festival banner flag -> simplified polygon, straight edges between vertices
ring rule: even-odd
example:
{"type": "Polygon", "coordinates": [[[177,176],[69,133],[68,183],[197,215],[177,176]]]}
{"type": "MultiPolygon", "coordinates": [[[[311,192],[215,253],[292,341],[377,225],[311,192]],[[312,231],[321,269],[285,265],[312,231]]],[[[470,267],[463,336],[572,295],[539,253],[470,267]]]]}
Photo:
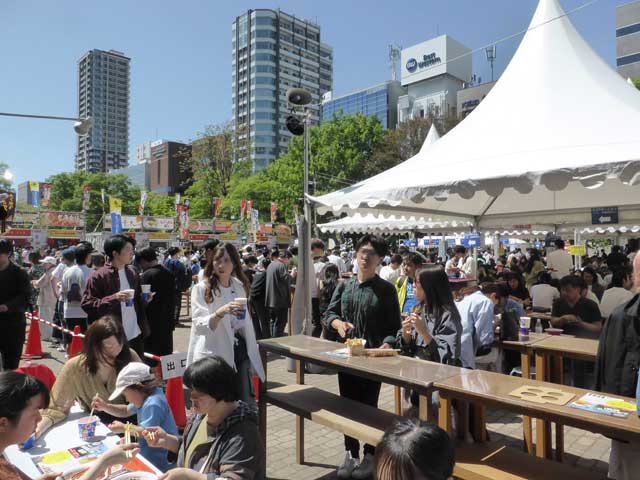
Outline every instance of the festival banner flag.
{"type": "Polygon", "coordinates": [[[147,191],[142,189],[141,193],[141,197],[139,207],[139,215],[143,217],[147,198],[147,191]]]}
{"type": "Polygon", "coordinates": [[[176,213],[178,213],[178,206],[180,203],[181,197],[180,193],[176,193],[175,196],[176,213]]]}
{"type": "Polygon", "coordinates": [[[247,211],[247,219],[251,220],[252,218],[252,200],[248,200],[246,205],[247,211]]]}
{"type": "Polygon", "coordinates": [[[241,200],[240,211],[240,219],[244,218],[246,213],[247,205],[247,201],[244,199],[241,200]]]}
{"type": "Polygon", "coordinates": [[[44,183],[42,184],[41,185],[41,203],[43,208],[49,208],[52,184],[48,183],[44,183]]]}
{"type": "Polygon", "coordinates": [[[252,230],[254,233],[258,231],[260,227],[259,218],[259,211],[256,209],[252,209],[251,212],[251,220],[252,230]]]}
{"type": "Polygon", "coordinates": [[[114,197],[110,197],[111,228],[111,234],[118,234],[123,232],[121,213],[122,213],[122,200],[114,197]]]}
{"type": "Polygon", "coordinates": [[[101,189],[101,199],[103,207],[103,211],[104,210],[105,198],[105,190],[103,189],[101,189]]]}
{"type": "Polygon", "coordinates": [[[31,206],[38,208],[40,207],[40,186],[39,182],[35,181],[28,181],[29,191],[29,202],[31,206]]]}
{"type": "Polygon", "coordinates": [[[277,215],[278,205],[276,202],[271,202],[271,223],[275,223],[277,215]]]}
{"type": "MultiPolygon", "coordinates": [[[[90,202],[90,193],[91,187],[87,185],[86,185],[84,186],[83,187],[83,201],[82,208],[85,212],[89,210],[90,202]]],[[[101,191],[102,195],[103,202],[104,204],[104,190],[101,191]]]]}
{"type": "Polygon", "coordinates": [[[217,218],[221,200],[219,197],[215,197],[214,200],[214,206],[213,217],[216,218],[217,218]]]}

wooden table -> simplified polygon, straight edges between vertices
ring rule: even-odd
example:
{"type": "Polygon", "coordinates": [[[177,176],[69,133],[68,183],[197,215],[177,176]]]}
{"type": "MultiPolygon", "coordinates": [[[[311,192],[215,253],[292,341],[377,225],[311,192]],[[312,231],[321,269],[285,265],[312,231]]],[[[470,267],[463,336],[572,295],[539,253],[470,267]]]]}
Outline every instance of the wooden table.
{"type": "MultiPolygon", "coordinates": [[[[403,356],[371,358],[362,356],[343,358],[327,355],[329,351],[344,348],[344,344],[302,335],[262,340],[258,342],[266,377],[267,367],[266,354],[269,352],[296,359],[296,383],[304,384],[305,363],[317,364],[337,371],[404,388],[415,390],[419,393],[419,416],[423,421],[432,416],[430,399],[435,381],[455,376],[460,376],[472,371],[460,368],[403,356]]],[[[259,399],[260,429],[266,446],[266,380],[261,385],[259,399]]],[[[296,449],[299,463],[303,463],[304,419],[297,415],[296,421],[297,445],[296,449]]]]}
{"type": "MultiPolygon", "coordinates": [[[[521,356],[521,366],[522,378],[531,379],[531,360],[533,353],[533,345],[543,340],[547,339],[550,335],[531,332],[529,336],[529,340],[525,341],[515,340],[506,340],[502,341],[502,348],[520,352],[521,356]]],[[[532,423],[531,417],[523,416],[523,437],[525,450],[529,453],[533,454],[532,423]]]]}
{"type": "MultiPolygon", "coordinates": [[[[572,408],[567,405],[538,404],[508,395],[514,390],[526,385],[551,387],[574,394],[573,402],[590,391],[568,386],[559,387],[554,384],[478,370],[474,370],[468,374],[435,382],[434,387],[439,390],[440,400],[439,425],[452,434],[450,414],[451,410],[451,399],[458,399],[493,407],[536,418],[537,426],[536,439],[536,453],[538,457],[550,458],[551,450],[551,434],[550,423],[554,422],[561,425],[567,425],[622,440],[637,441],[640,431],[640,418],[632,414],[623,419],[572,408]],[[545,422],[550,428],[542,428],[541,422],[545,422]]],[[[563,452],[563,442],[556,443],[556,459],[561,461],[563,452]]],[[[626,399],[633,402],[635,399],[626,399]]]]}

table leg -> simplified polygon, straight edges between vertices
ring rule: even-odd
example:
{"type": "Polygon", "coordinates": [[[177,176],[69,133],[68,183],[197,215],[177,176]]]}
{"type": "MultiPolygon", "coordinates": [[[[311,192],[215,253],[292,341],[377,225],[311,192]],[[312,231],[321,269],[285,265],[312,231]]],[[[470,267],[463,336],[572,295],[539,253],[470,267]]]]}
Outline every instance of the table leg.
{"type": "MultiPolygon", "coordinates": [[[[298,464],[304,464],[304,418],[301,416],[296,416],[296,460],[298,464]]],[[[305,362],[300,360],[295,360],[296,382],[298,384],[304,384],[305,366],[305,362]]]]}
{"type": "Polygon", "coordinates": [[[485,442],[489,439],[487,438],[486,421],[486,408],[482,405],[475,405],[471,404],[469,408],[472,408],[474,412],[474,419],[473,430],[472,435],[477,442],[485,442]]]}
{"type": "Polygon", "coordinates": [[[439,426],[445,431],[453,438],[455,438],[452,428],[452,419],[451,421],[452,406],[451,399],[442,395],[442,392],[440,392],[440,396],[439,417],[439,426]]]}
{"type": "Polygon", "coordinates": [[[564,428],[562,424],[556,423],[555,426],[555,438],[556,444],[555,455],[555,459],[560,462],[564,461],[563,460],[564,452],[564,428]]]}
{"type": "MultiPolygon", "coordinates": [[[[532,425],[532,419],[528,416],[523,416],[523,426],[524,448],[527,453],[533,454],[532,425]]],[[[531,379],[531,370],[530,366],[531,358],[531,352],[528,350],[521,352],[521,366],[522,378],[531,379]]]]}
{"type": "Polygon", "coordinates": [[[432,416],[431,393],[424,395],[423,394],[419,395],[419,419],[426,422],[430,420],[432,416]]]}
{"type": "MultiPolygon", "coordinates": [[[[536,419],[536,455],[541,458],[550,458],[551,442],[551,423],[547,421],[536,419]]],[[[544,352],[536,352],[535,360],[536,362],[536,379],[540,381],[549,381],[549,376],[547,372],[548,365],[547,358],[544,352]]]]}
{"type": "MultiPolygon", "coordinates": [[[[259,350],[265,376],[264,381],[260,382],[259,387],[258,405],[259,413],[259,421],[261,438],[263,447],[265,450],[265,457],[266,459],[267,437],[267,408],[266,395],[267,387],[266,389],[267,375],[267,351],[260,347],[259,350]]],[[[266,462],[263,462],[263,474],[266,479],[266,462]]]]}
{"type": "Polygon", "coordinates": [[[560,355],[553,355],[550,360],[551,367],[550,381],[559,384],[563,384],[563,357],[560,355]]]}
{"type": "Polygon", "coordinates": [[[394,413],[399,416],[403,415],[402,414],[402,388],[398,386],[394,386],[394,413]]]}

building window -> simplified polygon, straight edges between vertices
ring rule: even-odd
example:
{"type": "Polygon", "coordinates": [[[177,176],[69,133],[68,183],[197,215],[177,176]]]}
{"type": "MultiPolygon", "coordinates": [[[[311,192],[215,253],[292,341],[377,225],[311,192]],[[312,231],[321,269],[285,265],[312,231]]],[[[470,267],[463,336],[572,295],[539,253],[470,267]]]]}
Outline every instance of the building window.
{"type": "Polygon", "coordinates": [[[628,35],[639,32],[640,30],[640,23],[630,25],[616,29],[616,37],[620,37],[628,35]]]}
{"type": "Polygon", "coordinates": [[[640,62],[640,53],[630,55],[626,56],[617,58],[616,63],[618,67],[638,62],[640,62]]]}

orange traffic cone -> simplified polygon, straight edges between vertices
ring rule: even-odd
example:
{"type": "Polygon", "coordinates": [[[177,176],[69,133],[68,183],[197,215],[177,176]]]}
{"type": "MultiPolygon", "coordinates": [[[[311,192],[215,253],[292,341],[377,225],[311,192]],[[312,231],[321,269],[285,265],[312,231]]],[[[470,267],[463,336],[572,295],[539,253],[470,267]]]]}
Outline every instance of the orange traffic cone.
{"type": "Polygon", "coordinates": [[[79,325],[74,326],[74,332],[71,343],[68,350],[68,354],[69,358],[70,358],[82,352],[83,344],[82,337],[78,336],[81,332],[81,329],[79,325]]]}
{"type": "Polygon", "coordinates": [[[39,327],[39,321],[34,314],[31,320],[29,332],[26,346],[25,350],[22,355],[22,358],[26,359],[30,359],[41,358],[43,354],[41,343],[41,339],[39,327]]]}
{"type": "Polygon", "coordinates": [[[184,428],[186,425],[186,414],[183,388],[182,377],[175,377],[167,380],[166,389],[166,395],[167,401],[171,409],[176,425],[180,428],[184,428]]]}

